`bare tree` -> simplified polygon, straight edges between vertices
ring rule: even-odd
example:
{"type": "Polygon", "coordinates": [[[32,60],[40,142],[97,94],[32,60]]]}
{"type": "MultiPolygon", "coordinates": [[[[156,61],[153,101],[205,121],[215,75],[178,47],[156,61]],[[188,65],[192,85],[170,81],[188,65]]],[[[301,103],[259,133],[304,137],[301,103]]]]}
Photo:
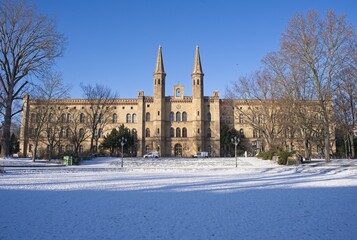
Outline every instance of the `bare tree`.
{"type": "Polygon", "coordinates": [[[90,150],[92,154],[98,146],[99,131],[103,129],[110,122],[111,118],[111,114],[114,110],[114,104],[116,97],[117,99],[117,94],[112,92],[110,88],[97,84],[94,86],[81,84],[81,86],[84,96],[89,102],[89,108],[85,109],[85,111],[91,134],[90,141],[90,150]]]}
{"type": "Polygon", "coordinates": [[[325,160],[330,162],[331,146],[331,133],[333,128],[332,109],[332,97],[334,93],[334,89],[336,77],[339,72],[350,65],[351,61],[351,51],[355,51],[356,43],[354,30],[351,25],[347,24],[344,16],[337,17],[333,11],[328,12],[323,20],[315,11],[310,11],[306,17],[301,14],[297,14],[290,22],[287,29],[282,35],[281,50],[282,54],[292,59],[296,59],[306,72],[307,80],[316,93],[316,100],[318,101],[321,113],[321,119],[323,123],[324,150],[325,160]]]}
{"type": "Polygon", "coordinates": [[[339,75],[339,79],[335,97],[334,101],[335,111],[335,118],[338,125],[343,134],[344,145],[345,155],[348,158],[354,158],[356,155],[354,147],[354,136],[353,129],[357,123],[357,115],[356,117],[357,109],[357,103],[356,68],[352,68],[344,69],[339,75]]]}
{"type": "Polygon", "coordinates": [[[41,84],[33,86],[33,98],[32,102],[34,106],[30,117],[31,125],[30,137],[34,145],[32,156],[32,160],[35,161],[37,154],[37,149],[40,142],[44,142],[49,143],[49,147],[53,145],[53,134],[58,132],[58,130],[52,128],[54,127],[57,128],[58,126],[49,127],[53,124],[55,114],[57,110],[55,107],[57,105],[49,104],[52,100],[69,97],[68,93],[70,88],[69,86],[63,83],[61,75],[58,73],[47,72],[42,76],[43,80],[39,83],[41,84]]]}
{"type": "Polygon", "coordinates": [[[70,113],[72,114],[72,120],[70,126],[69,124],[69,128],[71,132],[71,136],[69,136],[69,140],[74,146],[74,152],[76,156],[79,156],[81,144],[89,139],[91,135],[91,130],[90,126],[87,121],[88,120],[84,118],[83,112],[79,111],[75,109],[71,109],[70,113]]]}
{"type": "Polygon", "coordinates": [[[282,110],[281,112],[281,102],[279,99],[279,91],[277,83],[272,77],[268,71],[262,70],[248,77],[241,77],[238,82],[234,82],[232,87],[226,91],[229,98],[233,99],[237,98],[244,102],[241,106],[239,101],[232,101],[236,113],[235,117],[240,123],[249,125],[256,134],[255,138],[261,138],[264,144],[265,150],[269,150],[272,146],[276,146],[278,144],[277,139],[282,130],[282,125],[281,123],[284,118],[282,110]],[[243,107],[243,105],[248,107],[243,107]]]}
{"type": "Polygon", "coordinates": [[[14,101],[22,99],[25,88],[29,82],[31,76],[35,76],[43,70],[49,68],[55,59],[62,54],[64,39],[62,35],[57,32],[53,21],[44,15],[37,14],[34,7],[28,5],[23,1],[14,1],[6,0],[0,2],[0,84],[3,92],[0,103],[3,110],[1,113],[4,119],[3,132],[2,155],[8,156],[10,151],[10,135],[11,121],[12,117],[21,111],[21,109],[15,110],[13,106],[14,101]]]}

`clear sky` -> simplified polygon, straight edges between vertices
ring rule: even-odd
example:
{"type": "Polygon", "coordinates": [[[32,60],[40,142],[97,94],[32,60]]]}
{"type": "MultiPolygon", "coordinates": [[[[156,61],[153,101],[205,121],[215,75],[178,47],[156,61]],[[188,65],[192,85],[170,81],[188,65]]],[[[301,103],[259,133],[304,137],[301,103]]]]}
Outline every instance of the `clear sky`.
{"type": "Polygon", "coordinates": [[[252,73],[260,68],[260,61],[269,52],[278,50],[280,38],[290,19],[297,13],[305,13],[313,9],[323,14],[328,10],[333,10],[339,15],[347,15],[347,20],[357,29],[357,0],[237,0],[139,0],[34,0],[39,12],[45,13],[54,18],[58,28],[67,38],[66,50],[57,63],[57,70],[62,72],[64,81],[72,85],[71,98],[82,98],[80,83],[93,84],[98,83],[108,86],[122,98],[136,98],[139,90],[144,90],[146,96],[153,96],[153,74],[159,45],[162,46],[164,63],[166,74],[166,95],[173,95],[173,86],[178,83],[185,85],[185,95],[191,96],[191,75],[196,44],[200,47],[202,67],[205,74],[205,96],[211,96],[214,90],[218,90],[223,98],[226,87],[240,76],[252,73]]]}

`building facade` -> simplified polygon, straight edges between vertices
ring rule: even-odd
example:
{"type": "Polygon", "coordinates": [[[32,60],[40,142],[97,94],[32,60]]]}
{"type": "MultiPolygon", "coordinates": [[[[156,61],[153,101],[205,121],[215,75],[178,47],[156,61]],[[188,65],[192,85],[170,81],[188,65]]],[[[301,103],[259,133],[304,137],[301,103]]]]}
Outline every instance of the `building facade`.
{"type": "MultiPolygon", "coordinates": [[[[196,49],[192,74],[192,96],[186,96],[184,85],[174,85],[173,96],[166,96],[166,76],[162,54],[162,48],[159,47],[153,79],[154,96],[145,96],[143,91],[139,91],[137,99],[113,99],[108,123],[102,129],[98,129],[99,141],[101,141],[101,137],[122,124],[136,134],[137,138],[136,155],[140,157],[150,151],[159,151],[161,156],[176,156],[189,157],[200,151],[207,151],[213,156],[219,156],[220,148],[220,101],[218,91],[214,92],[212,96],[204,96],[204,78],[198,46],[196,49]]],[[[67,126],[76,124],[74,118],[80,118],[82,114],[92,107],[86,99],[59,99],[47,101],[31,100],[29,96],[24,97],[24,107],[22,118],[22,124],[20,136],[20,150],[23,156],[30,156],[33,151],[36,132],[39,119],[37,119],[38,111],[50,105],[64,118],[60,122],[63,126],[60,131],[64,132],[58,134],[62,136],[61,143],[56,147],[60,153],[73,151],[74,147],[69,139],[74,134],[74,130],[66,131],[67,126]]],[[[42,156],[49,148],[44,141],[39,141],[37,155],[42,156]]],[[[79,151],[84,152],[91,148],[88,139],[80,146],[79,151]]]]}
{"type": "MultiPolygon", "coordinates": [[[[310,148],[310,151],[320,152],[318,134],[323,124],[319,123],[319,110],[315,102],[302,106],[307,109],[305,116],[311,115],[310,119],[314,119],[314,126],[308,137],[294,128],[285,115],[279,115],[285,103],[280,102],[234,99],[220,99],[218,91],[214,91],[212,96],[204,96],[204,74],[201,63],[199,48],[196,49],[191,80],[192,96],[185,96],[185,87],[179,84],[175,85],[171,96],[166,96],[166,75],[161,47],[159,46],[153,78],[153,96],[145,96],[143,91],[138,91],[138,97],[134,99],[111,99],[110,105],[95,105],[87,99],[63,99],[41,100],[32,99],[28,96],[24,97],[20,138],[20,156],[31,156],[36,148],[35,156],[44,157],[50,152],[58,156],[74,152],[84,155],[89,152],[97,152],[104,135],[108,134],[113,129],[123,125],[136,135],[135,151],[132,155],[140,157],[151,151],[158,151],[161,156],[174,157],[190,157],[198,152],[207,152],[212,156],[228,156],[226,149],[232,150],[233,144],[226,139],[223,147],[221,136],[221,128],[235,129],[240,139],[239,149],[252,155],[273,145],[277,145],[286,150],[298,150],[310,148]],[[98,123],[95,129],[88,129],[89,115],[98,116],[93,119],[98,123]],[[96,142],[91,142],[89,136],[92,132],[96,142]],[[98,109],[102,111],[94,113],[98,109]]],[[[332,136],[334,136],[334,129],[330,129],[332,136]]]]}

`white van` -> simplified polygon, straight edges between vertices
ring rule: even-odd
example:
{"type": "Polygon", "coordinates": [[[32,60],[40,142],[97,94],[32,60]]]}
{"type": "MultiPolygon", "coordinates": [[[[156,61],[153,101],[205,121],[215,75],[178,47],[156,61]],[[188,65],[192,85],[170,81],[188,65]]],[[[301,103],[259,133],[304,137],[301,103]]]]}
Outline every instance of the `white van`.
{"type": "Polygon", "coordinates": [[[150,152],[146,154],[142,157],[147,158],[159,158],[160,157],[159,152],[150,152]]]}
{"type": "Polygon", "coordinates": [[[192,156],[192,157],[197,158],[207,158],[209,156],[208,152],[198,152],[198,153],[192,156]]]}

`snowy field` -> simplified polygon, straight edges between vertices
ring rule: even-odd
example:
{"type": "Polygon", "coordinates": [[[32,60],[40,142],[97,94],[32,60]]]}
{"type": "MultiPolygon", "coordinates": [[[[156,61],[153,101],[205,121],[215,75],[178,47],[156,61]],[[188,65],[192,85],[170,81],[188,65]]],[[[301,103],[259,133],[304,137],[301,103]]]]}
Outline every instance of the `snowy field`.
{"type": "Polygon", "coordinates": [[[300,166],[279,166],[270,161],[265,161],[254,158],[239,158],[237,169],[233,158],[185,159],[176,158],[155,160],[139,159],[124,159],[124,168],[120,168],[120,158],[98,158],[85,162],[79,166],[61,166],[43,161],[33,163],[27,159],[9,160],[0,159],[0,167],[5,166],[5,173],[0,173],[0,239],[176,239],[294,239],[298,240],[307,239],[357,239],[357,160],[334,160],[330,163],[314,161],[300,166]]]}

